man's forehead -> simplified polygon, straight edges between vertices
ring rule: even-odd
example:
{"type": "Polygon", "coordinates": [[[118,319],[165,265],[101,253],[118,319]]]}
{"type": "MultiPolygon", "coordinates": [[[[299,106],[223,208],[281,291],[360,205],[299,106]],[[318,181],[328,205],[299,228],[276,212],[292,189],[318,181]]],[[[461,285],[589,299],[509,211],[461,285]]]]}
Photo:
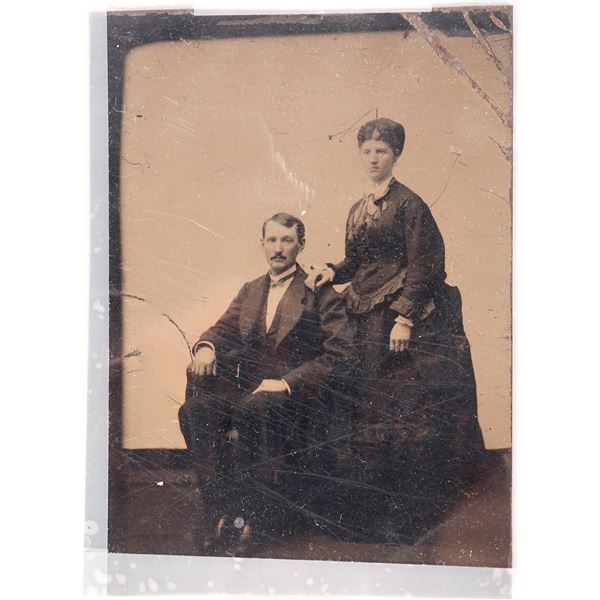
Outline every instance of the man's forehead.
{"type": "Polygon", "coordinates": [[[265,228],[265,237],[270,236],[279,236],[292,235],[297,237],[297,225],[295,222],[291,227],[287,227],[281,224],[274,221],[267,221],[265,228]]]}

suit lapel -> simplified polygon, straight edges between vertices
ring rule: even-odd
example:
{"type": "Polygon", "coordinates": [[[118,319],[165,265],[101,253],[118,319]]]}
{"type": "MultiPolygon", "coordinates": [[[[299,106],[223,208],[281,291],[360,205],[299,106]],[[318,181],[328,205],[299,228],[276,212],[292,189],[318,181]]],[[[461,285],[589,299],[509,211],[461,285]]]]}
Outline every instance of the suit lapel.
{"type": "Polygon", "coordinates": [[[279,345],[296,325],[302,316],[304,309],[306,288],[304,281],[306,277],[306,273],[298,266],[297,270],[291,283],[288,289],[284,295],[278,307],[279,317],[279,324],[276,337],[276,346],[280,346],[279,345]]]}
{"type": "Polygon", "coordinates": [[[261,308],[266,299],[266,294],[268,289],[269,281],[268,273],[250,284],[250,288],[246,297],[241,307],[239,320],[240,332],[243,340],[247,339],[255,324],[260,316],[261,308]]]}

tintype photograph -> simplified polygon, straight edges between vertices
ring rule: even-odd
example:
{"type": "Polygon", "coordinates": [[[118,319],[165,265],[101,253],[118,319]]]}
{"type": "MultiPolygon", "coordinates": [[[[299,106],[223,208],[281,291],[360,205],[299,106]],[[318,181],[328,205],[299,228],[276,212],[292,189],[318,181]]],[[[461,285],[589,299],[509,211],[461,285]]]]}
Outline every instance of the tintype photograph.
{"type": "Polygon", "coordinates": [[[114,12],[107,15],[110,218],[110,327],[108,548],[110,553],[511,568],[511,400],[512,8],[473,6],[420,13],[293,15],[196,15],[189,11],[114,12]]]}

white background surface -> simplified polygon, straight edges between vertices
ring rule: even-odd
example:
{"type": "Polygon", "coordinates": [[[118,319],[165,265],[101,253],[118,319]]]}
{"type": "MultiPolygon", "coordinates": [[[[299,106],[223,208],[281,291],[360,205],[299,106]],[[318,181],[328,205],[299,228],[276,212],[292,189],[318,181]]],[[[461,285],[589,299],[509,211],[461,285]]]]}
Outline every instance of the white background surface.
{"type": "MultiPolygon", "coordinates": [[[[87,353],[88,145],[88,10],[108,8],[103,2],[31,2],[4,7],[0,54],[2,61],[3,172],[2,271],[3,364],[4,398],[2,430],[3,562],[2,596],[13,598],[80,598],[82,585],[85,411],[87,353]]],[[[598,215],[598,116],[596,39],[599,11],[592,3],[516,2],[515,235],[515,554],[514,598],[585,598],[597,595],[598,502],[594,483],[597,478],[598,391],[594,377],[597,366],[598,313],[596,302],[598,215]]],[[[327,1],[327,7],[358,8],[358,3],[327,1]]],[[[303,8],[322,9],[325,3],[303,1],[303,8]]],[[[421,8],[427,4],[413,0],[402,7],[421,8]]],[[[262,8],[276,5],[262,0],[262,8]]],[[[126,7],[141,5],[131,0],[126,7]]]]}

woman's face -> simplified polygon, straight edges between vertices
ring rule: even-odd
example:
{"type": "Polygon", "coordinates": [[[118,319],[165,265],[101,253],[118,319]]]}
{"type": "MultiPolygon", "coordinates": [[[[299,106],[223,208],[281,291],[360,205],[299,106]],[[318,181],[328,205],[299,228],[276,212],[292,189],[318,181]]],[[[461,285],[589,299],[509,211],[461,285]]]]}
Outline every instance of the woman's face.
{"type": "Polygon", "coordinates": [[[385,142],[380,140],[366,140],[359,149],[359,153],[368,175],[374,182],[378,183],[383,181],[390,177],[397,157],[394,154],[391,147],[385,142]]]}

